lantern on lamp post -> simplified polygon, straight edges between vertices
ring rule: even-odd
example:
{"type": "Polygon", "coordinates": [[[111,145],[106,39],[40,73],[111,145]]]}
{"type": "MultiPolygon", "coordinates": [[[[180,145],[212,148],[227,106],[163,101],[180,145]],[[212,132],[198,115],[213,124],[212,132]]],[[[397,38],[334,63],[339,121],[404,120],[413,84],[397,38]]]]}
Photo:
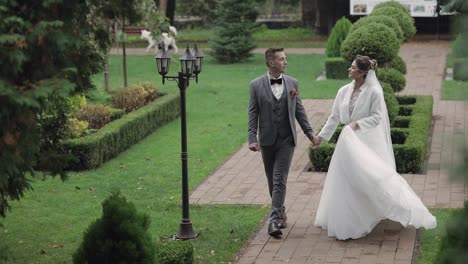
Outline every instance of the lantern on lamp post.
{"type": "Polygon", "coordinates": [[[171,58],[164,48],[159,51],[155,58],[158,72],[162,77],[162,83],[164,84],[166,79],[167,80],[177,81],[180,94],[181,120],[181,150],[182,172],[182,218],[176,238],[185,240],[188,239],[195,239],[198,235],[193,230],[189,215],[189,200],[188,177],[187,131],[186,120],[186,91],[189,85],[189,79],[195,79],[198,83],[198,74],[202,71],[203,56],[202,52],[198,50],[195,43],[194,52],[194,56],[190,51],[188,45],[183,55],[180,59],[181,68],[177,76],[166,76],[169,72],[171,58]]]}

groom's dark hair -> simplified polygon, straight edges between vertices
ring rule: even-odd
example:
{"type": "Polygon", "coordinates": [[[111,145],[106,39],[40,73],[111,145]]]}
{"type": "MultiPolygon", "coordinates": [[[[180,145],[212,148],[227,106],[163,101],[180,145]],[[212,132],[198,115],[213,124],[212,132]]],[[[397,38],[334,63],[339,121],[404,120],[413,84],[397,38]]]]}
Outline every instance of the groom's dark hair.
{"type": "Polygon", "coordinates": [[[273,60],[275,59],[275,55],[277,52],[281,52],[284,51],[284,48],[268,48],[265,52],[265,61],[268,66],[268,60],[273,60]]]}

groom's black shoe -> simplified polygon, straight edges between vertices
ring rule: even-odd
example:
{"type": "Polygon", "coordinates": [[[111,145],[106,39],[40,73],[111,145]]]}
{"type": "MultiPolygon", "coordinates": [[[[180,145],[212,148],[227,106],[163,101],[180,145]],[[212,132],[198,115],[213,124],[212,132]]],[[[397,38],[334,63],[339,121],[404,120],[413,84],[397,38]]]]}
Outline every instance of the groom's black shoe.
{"type": "Polygon", "coordinates": [[[282,231],[280,229],[277,222],[273,222],[269,224],[268,229],[268,234],[271,236],[278,237],[282,235],[282,231]]]}
{"type": "Polygon", "coordinates": [[[287,216],[285,212],[283,210],[282,214],[282,218],[279,221],[278,227],[281,229],[287,228],[287,216]]]}

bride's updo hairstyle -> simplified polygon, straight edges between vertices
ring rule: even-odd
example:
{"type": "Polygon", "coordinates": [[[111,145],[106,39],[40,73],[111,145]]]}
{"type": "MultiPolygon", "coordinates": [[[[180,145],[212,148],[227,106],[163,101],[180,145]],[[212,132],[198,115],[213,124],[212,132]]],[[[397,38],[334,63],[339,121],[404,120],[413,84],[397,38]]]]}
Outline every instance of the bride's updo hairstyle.
{"type": "Polygon", "coordinates": [[[367,56],[360,55],[356,55],[355,59],[356,63],[356,64],[361,72],[363,73],[364,78],[365,78],[369,70],[377,70],[378,65],[376,60],[375,59],[371,59],[367,56]]]}

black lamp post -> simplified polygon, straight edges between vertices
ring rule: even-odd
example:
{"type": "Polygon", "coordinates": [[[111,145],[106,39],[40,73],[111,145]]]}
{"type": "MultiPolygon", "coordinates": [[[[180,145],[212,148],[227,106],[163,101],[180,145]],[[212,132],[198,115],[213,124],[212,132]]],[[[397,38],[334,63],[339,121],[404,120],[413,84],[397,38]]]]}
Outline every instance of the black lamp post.
{"type": "Polygon", "coordinates": [[[171,58],[165,50],[162,48],[156,56],[156,61],[158,72],[162,77],[162,81],[164,85],[166,79],[177,82],[180,93],[181,117],[181,150],[182,172],[182,218],[176,238],[185,240],[186,239],[195,239],[198,235],[193,230],[189,215],[189,191],[188,187],[187,146],[186,108],[186,90],[189,85],[189,80],[194,78],[197,83],[198,81],[198,74],[202,71],[203,56],[202,52],[198,50],[196,43],[193,49],[194,55],[190,52],[188,45],[183,55],[180,59],[181,69],[177,76],[166,76],[169,71],[171,58]]]}

